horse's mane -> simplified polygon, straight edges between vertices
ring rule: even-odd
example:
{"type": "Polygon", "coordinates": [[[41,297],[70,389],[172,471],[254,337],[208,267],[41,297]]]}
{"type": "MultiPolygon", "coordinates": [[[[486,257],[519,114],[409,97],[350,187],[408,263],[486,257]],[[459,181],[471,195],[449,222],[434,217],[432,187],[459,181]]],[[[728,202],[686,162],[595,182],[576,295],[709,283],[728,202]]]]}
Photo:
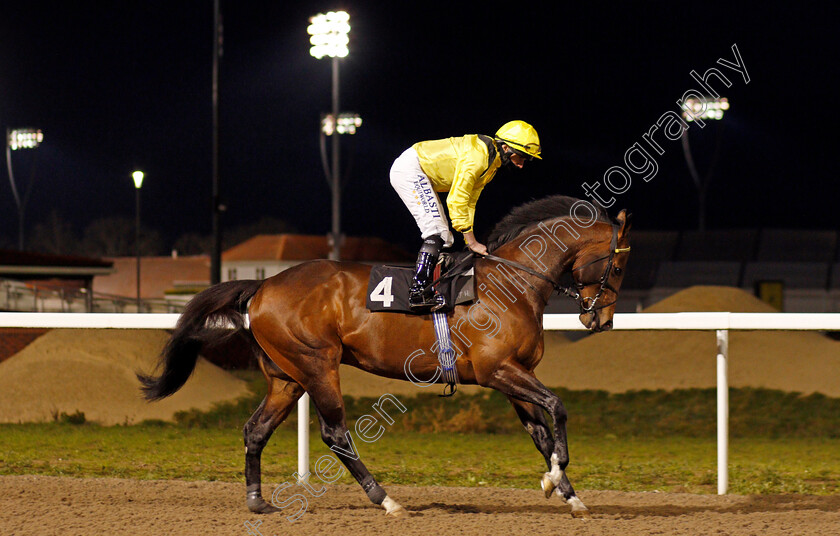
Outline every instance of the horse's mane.
{"type": "MultiPolygon", "coordinates": [[[[580,199],[559,195],[554,195],[545,198],[534,200],[514,208],[511,212],[495,225],[487,240],[488,250],[494,250],[518,236],[524,230],[542,221],[571,215],[571,207],[580,199]]],[[[596,203],[588,203],[597,210],[597,220],[607,222],[611,221],[605,210],[596,203]]]]}

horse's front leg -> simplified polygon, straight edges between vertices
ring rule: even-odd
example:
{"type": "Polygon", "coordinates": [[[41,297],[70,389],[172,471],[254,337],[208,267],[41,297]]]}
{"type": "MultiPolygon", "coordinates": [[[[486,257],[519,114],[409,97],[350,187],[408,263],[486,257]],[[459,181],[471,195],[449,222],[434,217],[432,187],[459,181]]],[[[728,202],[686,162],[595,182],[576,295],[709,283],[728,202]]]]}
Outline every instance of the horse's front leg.
{"type": "MultiPolygon", "coordinates": [[[[551,458],[554,448],[554,437],[545,419],[543,410],[539,407],[527,402],[508,396],[508,399],[512,405],[524,427],[531,437],[536,447],[543,456],[550,472],[552,468],[551,458]]],[[[546,496],[550,496],[550,491],[546,496]]]]}
{"type": "Polygon", "coordinates": [[[585,517],[586,508],[575,494],[563,467],[561,470],[559,457],[554,453],[555,439],[545,419],[544,412],[539,406],[510,397],[508,397],[523,425],[528,432],[537,448],[544,457],[548,470],[543,476],[540,483],[547,499],[554,493],[572,506],[572,515],[578,517],[585,517]]]}
{"type": "Polygon", "coordinates": [[[569,459],[566,429],[567,412],[559,397],[537,380],[535,376],[516,363],[505,362],[481,385],[496,389],[508,396],[522,422],[546,460],[549,471],[544,474],[541,484],[547,498],[554,492],[571,506],[571,516],[578,518],[590,518],[589,511],[576,494],[565,472],[569,459]],[[544,410],[552,416],[555,433],[553,437],[542,412],[544,410]]]}
{"type": "Polygon", "coordinates": [[[556,465],[552,460],[555,443],[553,435],[545,419],[542,408],[530,403],[507,396],[526,430],[531,437],[536,447],[545,459],[549,473],[545,473],[541,481],[541,486],[545,492],[548,499],[556,487],[550,478],[550,473],[556,465]]]}

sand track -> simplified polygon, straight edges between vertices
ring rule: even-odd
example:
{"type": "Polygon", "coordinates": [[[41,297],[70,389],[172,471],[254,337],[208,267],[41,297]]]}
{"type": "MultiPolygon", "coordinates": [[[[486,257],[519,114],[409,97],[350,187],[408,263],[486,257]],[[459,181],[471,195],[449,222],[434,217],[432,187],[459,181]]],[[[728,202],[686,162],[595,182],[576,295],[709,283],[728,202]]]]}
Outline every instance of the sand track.
{"type": "Polygon", "coordinates": [[[383,515],[383,510],[370,504],[357,485],[332,485],[318,498],[309,497],[307,512],[294,524],[279,515],[257,516],[249,513],[244,506],[244,484],[238,483],[170,481],[142,481],[123,479],[85,479],[35,476],[0,476],[0,535],[37,535],[88,536],[93,534],[249,536],[245,521],[252,524],[251,534],[274,535],[418,535],[436,534],[497,535],[546,533],[585,535],[629,535],[652,534],[677,535],[840,535],[840,497],[793,495],[753,496],[581,491],[580,496],[593,512],[593,520],[573,520],[568,514],[568,507],[555,497],[547,501],[538,490],[387,486],[388,493],[413,513],[407,520],[390,520],[383,515]]]}

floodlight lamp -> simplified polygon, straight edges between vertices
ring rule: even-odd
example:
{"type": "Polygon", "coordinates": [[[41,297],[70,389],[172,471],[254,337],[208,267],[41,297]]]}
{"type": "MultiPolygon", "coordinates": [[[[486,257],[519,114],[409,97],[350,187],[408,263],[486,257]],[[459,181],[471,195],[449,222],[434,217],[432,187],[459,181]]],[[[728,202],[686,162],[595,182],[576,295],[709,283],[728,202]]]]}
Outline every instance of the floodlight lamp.
{"type": "Polygon", "coordinates": [[[727,98],[703,98],[688,98],[682,105],[683,110],[682,115],[685,120],[689,122],[699,119],[704,119],[721,120],[724,114],[724,111],[729,109],[729,103],[727,98]]]}
{"type": "Polygon", "coordinates": [[[26,149],[30,149],[38,147],[43,140],[43,134],[40,129],[26,128],[9,130],[8,133],[7,142],[9,149],[13,150],[26,149]]]}
{"type": "Polygon", "coordinates": [[[332,114],[323,114],[321,118],[321,130],[325,135],[330,136],[335,133],[342,134],[355,134],[357,129],[362,125],[362,118],[356,113],[345,112],[338,115],[337,122],[332,114]]]}
{"type": "Polygon", "coordinates": [[[343,113],[339,115],[336,129],[339,134],[355,134],[357,128],[361,126],[362,120],[358,114],[352,113],[343,113]]]}
{"type": "Polygon", "coordinates": [[[318,60],[325,56],[336,57],[346,57],[349,53],[348,45],[349,41],[348,34],[350,30],[349,19],[349,14],[343,11],[331,12],[324,14],[318,14],[310,18],[310,24],[307,29],[312,46],[309,53],[318,60]]]}
{"type": "Polygon", "coordinates": [[[335,131],[335,123],[334,118],[332,114],[323,114],[321,118],[321,129],[323,133],[327,136],[331,136],[335,131]]]}

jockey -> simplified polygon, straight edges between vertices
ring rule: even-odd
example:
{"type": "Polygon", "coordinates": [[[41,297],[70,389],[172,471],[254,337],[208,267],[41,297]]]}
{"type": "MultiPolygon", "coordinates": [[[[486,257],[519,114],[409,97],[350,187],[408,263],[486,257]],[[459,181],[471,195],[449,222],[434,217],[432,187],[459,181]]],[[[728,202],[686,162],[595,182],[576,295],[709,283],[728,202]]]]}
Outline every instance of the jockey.
{"type": "Polygon", "coordinates": [[[452,246],[454,239],[437,192],[447,192],[447,210],[454,229],[463,234],[467,247],[475,253],[487,254],[487,247],[476,240],[473,229],[476,202],[485,185],[491,181],[500,167],[510,165],[522,168],[526,160],[540,158],[541,149],[538,134],[530,124],[518,120],[505,123],[493,137],[475,134],[416,143],[397,158],[390,169],[390,182],[416,221],[423,241],[416,263],[413,281],[409,291],[410,308],[419,312],[436,311],[445,305],[445,299],[433,288],[427,288],[442,248],[452,246]]]}

